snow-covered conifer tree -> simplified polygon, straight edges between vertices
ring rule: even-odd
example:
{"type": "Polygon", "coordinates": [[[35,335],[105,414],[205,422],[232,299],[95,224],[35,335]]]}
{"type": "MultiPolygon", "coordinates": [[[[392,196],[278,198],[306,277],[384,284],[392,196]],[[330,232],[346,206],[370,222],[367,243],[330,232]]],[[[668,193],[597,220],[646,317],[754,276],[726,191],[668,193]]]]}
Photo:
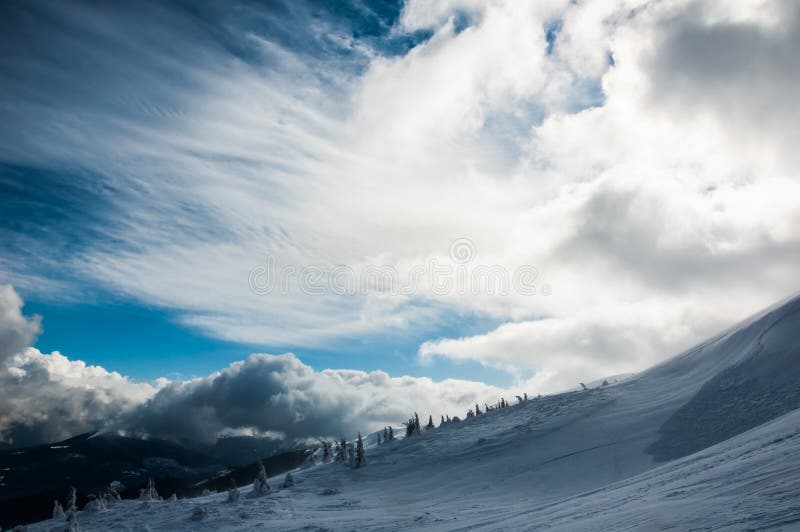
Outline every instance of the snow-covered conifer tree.
{"type": "Polygon", "coordinates": [[[77,500],[75,487],[71,486],[69,490],[68,495],[67,502],[64,510],[67,515],[71,512],[77,512],[77,500]]]}
{"type": "Polygon", "coordinates": [[[139,498],[145,500],[155,501],[162,500],[160,496],[156,490],[154,482],[151,476],[148,481],[148,485],[140,490],[139,498]]]}
{"type": "Polygon", "coordinates": [[[393,430],[391,426],[389,428],[389,440],[393,440],[394,439],[393,430]]]}
{"type": "Polygon", "coordinates": [[[257,461],[257,475],[253,483],[253,495],[258,495],[266,493],[270,491],[270,487],[268,483],[266,470],[261,460],[257,461]]]}
{"type": "Polygon", "coordinates": [[[434,429],[435,427],[434,423],[433,422],[432,415],[429,415],[429,419],[427,424],[425,428],[428,430],[434,429]]]}
{"type": "Polygon", "coordinates": [[[355,466],[358,468],[366,465],[366,461],[364,451],[363,441],[359,432],[358,436],[356,448],[355,466]]]}
{"type": "Polygon", "coordinates": [[[294,486],[295,482],[292,475],[291,476],[291,472],[287,472],[283,484],[282,488],[289,488],[294,486]]]}

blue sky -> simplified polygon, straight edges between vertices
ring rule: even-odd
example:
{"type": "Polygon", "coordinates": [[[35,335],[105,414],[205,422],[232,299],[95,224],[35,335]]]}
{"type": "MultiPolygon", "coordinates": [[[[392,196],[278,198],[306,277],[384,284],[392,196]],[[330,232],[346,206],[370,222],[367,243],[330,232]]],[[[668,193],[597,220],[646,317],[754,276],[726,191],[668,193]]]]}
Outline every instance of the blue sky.
{"type": "MultiPolygon", "coordinates": [[[[35,345],[44,352],[59,351],[72,358],[78,358],[140,380],[150,380],[162,377],[184,379],[204,376],[256,352],[273,353],[293,352],[314,369],[344,368],[368,371],[380,369],[394,375],[428,376],[437,380],[447,378],[479,380],[502,386],[512,383],[512,378],[508,373],[468,361],[457,363],[442,360],[420,363],[415,355],[419,344],[430,337],[427,332],[418,336],[362,338],[327,350],[300,348],[291,345],[249,344],[219,340],[180,324],[169,311],[95,295],[92,303],[26,301],[25,312],[43,316],[42,331],[35,345]]],[[[479,333],[491,325],[483,321],[475,323],[462,315],[432,333],[445,336],[479,333]]]]}

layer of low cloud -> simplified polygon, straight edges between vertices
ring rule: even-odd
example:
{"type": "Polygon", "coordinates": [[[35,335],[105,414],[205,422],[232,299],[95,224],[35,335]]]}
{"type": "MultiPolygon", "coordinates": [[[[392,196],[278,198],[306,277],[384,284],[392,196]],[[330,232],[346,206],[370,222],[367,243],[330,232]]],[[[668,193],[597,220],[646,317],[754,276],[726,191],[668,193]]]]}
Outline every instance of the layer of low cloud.
{"type": "MultiPolygon", "coordinates": [[[[796,97],[798,10],[790,0],[726,0],[490,2],[410,0],[383,36],[361,40],[326,17],[317,18],[310,37],[324,53],[317,55],[250,26],[209,43],[191,15],[165,7],[140,28],[130,28],[133,14],[82,6],[53,12],[48,34],[61,59],[30,71],[33,61],[3,67],[19,74],[2,88],[19,103],[7,117],[1,157],[14,164],[80,169],[108,188],[114,214],[92,226],[102,237],[67,255],[60,269],[140,301],[177,310],[185,323],[216,337],[271,345],[323,345],[434,327],[441,317],[468,313],[504,323],[495,330],[463,338],[431,338],[420,347],[420,357],[476,361],[516,372],[537,370],[536,385],[546,392],[587,376],[634,370],[676,353],[751,312],[796,291],[800,252],[796,97]],[[248,273],[270,255],[283,267],[389,264],[404,272],[435,259],[446,262],[449,242],[469,237],[479,250],[475,264],[534,265],[553,292],[548,296],[439,293],[424,285],[412,295],[307,295],[295,286],[286,294],[256,295],[247,287],[248,273]],[[411,40],[410,48],[387,51],[374,43],[381,40],[411,40]],[[53,103],[41,96],[53,78],[65,88],[53,103]],[[70,65],[85,53],[94,66],[91,77],[70,65]],[[91,34],[90,41],[74,41],[72,34],[91,34]]],[[[203,397],[204,385],[186,383],[154,400],[154,407],[170,395],[203,397]]],[[[25,284],[29,272],[10,262],[0,272],[25,284]]],[[[45,242],[40,251],[45,265],[50,248],[45,242]]],[[[235,18],[226,27],[242,28],[235,18]]]]}
{"type": "Polygon", "coordinates": [[[120,422],[120,426],[131,432],[195,442],[209,442],[228,429],[246,429],[259,433],[272,433],[292,442],[322,437],[351,436],[358,431],[375,430],[388,425],[396,426],[415,411],[436,416],[446,413],[462,416],[468,407],[478,402],[496,402],[504,391],[481,383],[456,380],[433,381],[426,378],[405,377],[393,378],[381,371],[329,370],[317,372],[290,354],[279,355],[255,354],[207,377],[186,382],[171,382],[159,390],[157,394],[120,422]]]}
{"type": "Polygon", "coordinates": [[[476,382],[457,380],[433,381],[427,378],[392,377],[381,371],[328,370],[316,371],[291,354],[278,355],[256,354],[208,376],[187,381],[160,379],[153,383],[136,382],[117,373],[63,356],[60,352],[44,353],[26,345],[32,342],[39,327],[38,319],[23,316],[21,299],[11,286],[0,286],[0,352],[6,354],[0,362],[0,442],[16,446],[56,441],[89,431],[108,430],[134,435],[163,438],[194,445],[214,442],[218,435],[232,432],[271,435],[287,444],[323,437],[353,436],[357,431],[377,430],[386,425],[396,426],[413,413],[463,415],[468,407],[478,402],[494,402],[509,391],[476,382]]]}

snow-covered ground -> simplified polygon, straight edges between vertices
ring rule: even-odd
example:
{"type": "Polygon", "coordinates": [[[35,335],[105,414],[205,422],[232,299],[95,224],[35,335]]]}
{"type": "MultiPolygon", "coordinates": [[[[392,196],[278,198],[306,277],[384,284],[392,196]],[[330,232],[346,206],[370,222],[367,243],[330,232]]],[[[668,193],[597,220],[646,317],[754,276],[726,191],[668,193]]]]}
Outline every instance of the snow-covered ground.
{"type": "MultiPolygon", "coordinates": [[[[243,489],[240,501],[228,504],[225,493],[178,501],[125,501],[98,513],[79,513],[81,530],[342,530],[465,529],[518,530],[548,528],[571,530],[744,529],[799,529],[800,517],[800,411],[795,410],[800,392],[800,298],[795,298],[762,313],[671,360],[616,385],[544,397],[436,429],[411,438],[367,447],[368,466],[357,470],[339,462],[320,464],[295,472],[296,486],[282,490],[280,477],[271,479],[273,493],[249,499],[249,487],[243,489]],[[206,519],[192,520],[193,510],[200,505],[208,511],[206,519]]],[[[63,529],[63,522],[50,520],[31,526],[31,530],[63,529]]]]}

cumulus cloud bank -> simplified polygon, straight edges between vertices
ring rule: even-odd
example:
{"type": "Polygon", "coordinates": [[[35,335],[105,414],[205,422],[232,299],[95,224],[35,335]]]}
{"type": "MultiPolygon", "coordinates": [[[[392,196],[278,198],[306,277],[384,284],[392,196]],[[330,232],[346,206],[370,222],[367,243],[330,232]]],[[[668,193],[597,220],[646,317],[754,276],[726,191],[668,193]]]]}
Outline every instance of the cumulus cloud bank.
{"type": "Polygon", "coordinates": [[[331,436],[351,435],[360,430],[376,430],[389,424],[396,425],[413,412],[463,414],[464,410],[477,402],[498,400],[504,390],[480,383],[456,380],[433,381],[426,378],[392,377],[381,371],[326,370],[317,372],[290,354],[279,355],[255,354],[207,377],[184,381],[159,380],[153,384],[136,382],[98,366],[90,366],[79,360],[71,360],[57,352],[46,354],[28,345],[39,328],[38,320],[25,317],[21,312],[22,301],[11,286],[0,286],[0,352],[7,355],[0,362],[0,441],[17,446],[54,441],[92,430],[117,430],[136,435],[165,438],[191,444],[213,443],[217,436],[231,430],[270,435],[288,442],[331,436]]]}
{"type": "Polygon", "coordinates": [[[17,446],[54,441],[88,431],[105,427],[110,420],[136,406],[156,391],[150,384],[133,382],[117,373],[107,371],[102,367],[86,365],[83,361],[69,359],[57,352],[45,354],[30,346],[39,330],[39,317],[28,318],[22,314],[22,300],[10,285],[2,285],[0,289],[0,357],[0,441],[17,446]]]}
{"type": "Polygon", "coordinates": [[[259,433],[268,433],[291,441],[350,434],[360,430],[374,430],[387,425],[396,425],[415,411],[437,415],[447,413],[463,415],[463,410],[478,402],[498,400],[503,390],[480,383],[456,380],[435,381],[425,378],[405,377],[393,378],[381,371],[327,370],[317,372],[290,354],[280,355],[255,354],[207,377],[186,382],[171,382],[122,421],[122,426],[133,432],[140,431],[148,435],[208,442],[227,429],[247,429],[259,433]]]}

